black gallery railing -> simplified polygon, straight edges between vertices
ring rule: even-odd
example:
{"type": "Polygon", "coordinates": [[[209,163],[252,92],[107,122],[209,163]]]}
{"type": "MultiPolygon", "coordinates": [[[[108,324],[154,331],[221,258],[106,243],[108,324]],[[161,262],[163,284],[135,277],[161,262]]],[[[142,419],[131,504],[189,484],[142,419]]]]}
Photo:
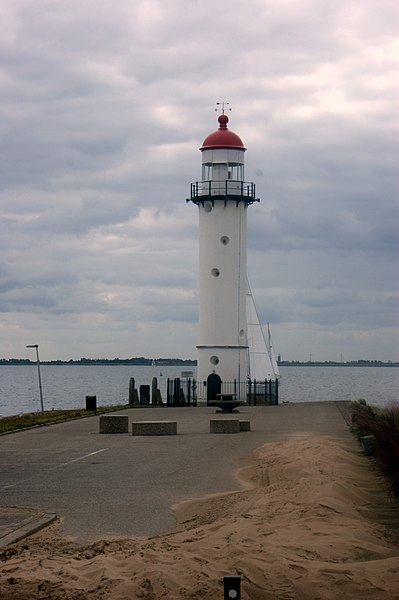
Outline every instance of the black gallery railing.
{"type": "Polygon", "coordinates": [[[197,406],[198,402],[210,404],[217,399],[217,393],[237,395],[242,397],[244,389],[245,403],[251,406],[259,406],[278,405],[279,385],[278,380],[253,380],[225,382],[221,382],[221,386],[220,390],[214,390],[209,394],[208,389],[207,382],[199,382],[194,379],[189,378],[185,379],[176,378],[167,380],[167,385],[166,402],[167,406],[197,406]]]}
{"type": "Polygon", "coordinates": [[[186,200],[191,201],[197,204],[202,203],[206,200],[210,200],[220,198],[227,200],[231,200],[239,202],[244,201],[246,205],[260,200],[255,197],[255,184],[252,182],[229,180],[224,181],[204,181],[191,183],[191,193],[190,198],[186,200]]]}

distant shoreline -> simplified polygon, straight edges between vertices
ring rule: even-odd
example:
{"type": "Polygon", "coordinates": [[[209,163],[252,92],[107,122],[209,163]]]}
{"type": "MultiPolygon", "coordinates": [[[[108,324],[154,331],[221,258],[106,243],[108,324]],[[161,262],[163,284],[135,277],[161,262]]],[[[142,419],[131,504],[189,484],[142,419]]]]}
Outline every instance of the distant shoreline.
{"type": "MultiPolygon", "coordinates": [[[[198,361],[190,359],[185,360],[183,359],[170,358],[150,359],[139,357],[140,358],[118,359],[88,359],[84,358],[77,360],[70,360],[66,361],[62,360],[41,361],[41,365],[60,366],[68,365],[79,366],[158,366],[196,366],[198,361]]],[[[340,362],[330,361],[309,361],[305,362],[295,361],[280,361],[278,365],[284,367],[399,367],[399,362],[390,361],[386,362],[374,360],[375,361],[359,360],[357,361],[340,362]]],[[[5,365],[17,366],[32,365],[36,365],[36,362],[29,359],[0,359],[0,366],[5,365]]]]}
{"type": "Polygon", "coordinates": [[[287,361],[282,361],[278,363],[279,366],[290,367],[298,367],[296,366],[305,367],[399,367],[399,362],[366,361],[352,361],[343,363],[337,362],[328,361],[322,362],[309,362],[287,361]]]}
{"type": "MultiPolygon", "coordinates": [[[[169,359],[165,358],[159,359],[133,358],[129,359],[89,359],[84,358],[77,360],[50,360],[52,361],[41,360],[39,364],[46,365],[53,365],[57,366],[61,365],[92,366],[155,366],[196,366],[196,360],[173,359],[169,359]]],[[[36,365],[36,361],[28,359],[16,359],[0,359],[0,366],[5,365],[21,366],[26,365],[36,365]]]]}

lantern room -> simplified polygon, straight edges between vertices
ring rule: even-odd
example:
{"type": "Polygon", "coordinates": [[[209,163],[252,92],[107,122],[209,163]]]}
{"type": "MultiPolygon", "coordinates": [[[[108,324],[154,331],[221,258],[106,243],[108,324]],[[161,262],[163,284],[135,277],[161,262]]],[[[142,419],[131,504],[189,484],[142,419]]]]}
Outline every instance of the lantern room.
{"type": "Polygon", "coordinates": [[[254,183],[245,183],[244,178],[244,153],[246,149],[240,137],[235,133],[229,130],[227,126],[229,120],[227,115],[221,114],[218,118],[219,128],[206,137],[201,148],[202,158],[202,181],[191,184],[191,200],[196,204],[202,203],[206,200],[222,199],[226,202],[230,200],[237,202],[243,202],[247,205],[256,201],[254,183]]]}

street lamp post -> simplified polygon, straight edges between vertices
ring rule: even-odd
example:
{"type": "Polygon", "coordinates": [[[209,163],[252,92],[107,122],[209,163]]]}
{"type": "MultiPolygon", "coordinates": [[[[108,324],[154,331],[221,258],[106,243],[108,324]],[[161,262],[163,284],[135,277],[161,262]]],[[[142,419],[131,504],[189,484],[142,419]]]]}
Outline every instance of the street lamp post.
{"type": "Polygon", "coordinates": [[[33,344],[35,345],[28,345],[25,347],[30,348],[35,348],[36,350],[36,354],[38,371],[39,389],[40,393],[41,411],[42,412],[44,412],[43,395],[42,390],[41,375],[40,368],[40,364],[38,348],[38,344],[33,344]]]}

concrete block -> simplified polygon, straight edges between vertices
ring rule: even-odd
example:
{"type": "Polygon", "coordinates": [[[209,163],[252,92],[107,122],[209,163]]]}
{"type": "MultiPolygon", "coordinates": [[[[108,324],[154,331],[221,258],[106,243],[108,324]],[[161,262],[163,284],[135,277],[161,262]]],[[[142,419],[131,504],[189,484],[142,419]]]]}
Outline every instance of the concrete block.
{"type": "Polygon", "coordinates": [[[363,450],[366,455],[370,456],[374,455],[375,451],[375,440],[374,435],[369,435],[365,436],[361,436],[360,440],[363,450]]]}
{"type": "Polygon", "coordinates": [[[128,433],[128,416],[118,415],[101,415],[99,422],[99,434],[105,434],[128,433]]]}
{"type": "Polygon", "coordinates": [[[240,433],[240,423],[238,419],[210,419],[210,433],[240,433]]]}
{"type": "Polygon", "coordinates": [[[247,421],[239,421],[240,427],[240,432],[247,432],[251,431],[251,426],[250,421],[246,420],[247,421]]]}
{"type": "Polygon", "coordinates": [[[171,435],[177,435],[177,421],[139,421],[132,423],[132,436],[148,436],[171,435]]]}

